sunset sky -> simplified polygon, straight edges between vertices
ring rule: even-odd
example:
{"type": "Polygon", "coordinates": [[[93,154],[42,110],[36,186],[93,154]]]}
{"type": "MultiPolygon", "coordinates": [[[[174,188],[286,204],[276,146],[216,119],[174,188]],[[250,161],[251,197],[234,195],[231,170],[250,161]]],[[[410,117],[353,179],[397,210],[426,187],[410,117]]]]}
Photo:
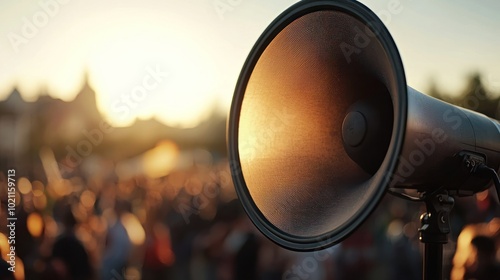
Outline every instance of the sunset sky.
{"type": "MultiPolygon", "coordinates": [[[[98,107],[107,120],[115,125],[129,125],[137,118],[154,117],[170,125],[193,126],[206,116],[215,104],[224,112],[229,106],[239,72],[249,51],[260,34],[273,19],[296,1],[288,0],[187,0],[183,1],[151,0],[140,1],[124,0],[99,1],[95,0],[41,0],[37,1],[1,1],[0,6],[0,99],[6,98],[14,86],[18,87],[24,98],[30,101],[36,100],[41,88],[45,88],[56,98],[71,100],[80,88],[85,71],[98,95],[98,107]]],[[[495,92],[500,93],[500,1],[430,1],[392,0],[384,1],[367,0],[362,2],[380,16],[393,36],[402,56],[409,85],[425,92],[432,78],[442,90],[449,93],[458,92],[471,72],[480,71],[484,75],[486,85],[495,92]],[[387,15],[388,7],[392,1],[400,2],[399,13],[387,15]]]]}

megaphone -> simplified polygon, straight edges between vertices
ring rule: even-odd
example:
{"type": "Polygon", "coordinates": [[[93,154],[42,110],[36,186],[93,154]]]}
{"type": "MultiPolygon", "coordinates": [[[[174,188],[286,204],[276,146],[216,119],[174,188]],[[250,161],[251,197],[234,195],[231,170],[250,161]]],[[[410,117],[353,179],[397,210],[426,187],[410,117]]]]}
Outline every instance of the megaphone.
{"type": "Polygon", "coordinates": [[[356,229],[374,209],[386,192],[409,189],[425,194],[443,191],[451,195],[471,195],[489,187],[492,177],[484,175],[479,169],[496,172],[500,165],[500,126],[498,122],[483,115],[434,99],[407,86],[402,62],[396,46],[386,27],[374,13],[358,1],[301,1],[292,6],[273,21],[258,39],[245,62],[238,80],[233,98],[228,125],[228,146],[232,176],[238,196],[246,212],[258,229],[274,242],[286,248],[299,251],[319,250],[340,242],[356,229]]]}

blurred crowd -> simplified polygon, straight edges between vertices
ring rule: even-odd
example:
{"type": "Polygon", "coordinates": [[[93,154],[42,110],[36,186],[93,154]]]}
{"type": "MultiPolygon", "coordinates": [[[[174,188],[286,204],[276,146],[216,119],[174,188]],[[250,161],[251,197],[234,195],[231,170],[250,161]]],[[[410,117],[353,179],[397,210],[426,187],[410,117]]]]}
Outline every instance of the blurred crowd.
{"type": "MultiPolygon", "coordinates": [[[[225,158],[213,156],[209,151],[195,151],[189,164],[164,176],[153,178],[143,175],[124,176],[116,173],[113,165],[104,160],[91,163],[96,169],[86,173],[84,166],[55,179],[50,176],[36,177],[42,170],[17,178],[16,201],[16,273],[9,274],[8,253],[6,174],[0,173],[1,194],[0,232],[0,248],[3,258],[0,279],[38,279],[43,280],[74,279],[82,280],[99,279],[106,280],[165,279],[182,280],[309,279],[421,279],[422,247],[418,239],[419,217],[426,209],[422,203],[411,202],[387,195],[367,221],[352,235],[340,244],[319,252],[302,253],[287,251],[270,242],[257,231],[244,213],[236,197],[229,170],[229,164],[225,158]]],[[[495,192],[486,191],[471,197],[457,199],[451,217],[452,233],[444,251],[444,271],[454,279],[487,279],[491,273],[498,273],[500,221],[498,217],[499,209],[495,192]]]]}

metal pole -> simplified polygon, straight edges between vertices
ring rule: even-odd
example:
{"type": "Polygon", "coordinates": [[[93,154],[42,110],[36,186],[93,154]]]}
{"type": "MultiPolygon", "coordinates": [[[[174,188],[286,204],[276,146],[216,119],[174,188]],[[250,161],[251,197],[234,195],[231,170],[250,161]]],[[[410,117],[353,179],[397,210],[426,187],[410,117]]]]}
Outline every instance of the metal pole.
{"type": "Polygon", "coordinates": [[[443,261],[443,244],[446,244],[448,240],[448,234],[450,231],[449,218],[449,214],[454,204],[454,199],[445,192],[443,193],[433,194],[425,198],[427,212],[421,216],[420,241],[425,244],[423,260],[423,280],[443,280],[443,275],[442,263],[443,261]]]}
{"type": "Polygon", "coordinates": [[[424,253],[423,272],[423,280],[443,280],[443,271],[442,267],[443,255],[443,244],[437,243],[425,243],[424,253]]]}

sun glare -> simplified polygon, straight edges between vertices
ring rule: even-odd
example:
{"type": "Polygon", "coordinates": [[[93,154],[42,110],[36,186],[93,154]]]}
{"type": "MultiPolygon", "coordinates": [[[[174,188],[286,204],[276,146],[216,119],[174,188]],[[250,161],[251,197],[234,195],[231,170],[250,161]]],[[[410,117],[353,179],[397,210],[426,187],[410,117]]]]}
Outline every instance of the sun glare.
{"type": "Polygon", "coordinates": [[[102,51],[90,65],[91,80],[96,90],[101,94],[99,104],[101,110],[105,113],[106,117],[112,125],[123,126],[130,125],[137,118],[145,119],[154,117],[170,125],[188,127],[197,125],[201,118],[205,117],[216,95],[215,88],[215,68],[209,58],[201,52],[193,48],[184,49],[181,45],[176,46],[173,44],[162,50],[150,50],[156,47],[153,42],[145,45],[135,44],[132,39],[105,45],[102,51]]]}
{"type": "Polygon", "coordinates": [[[184,127],[191,127],[197,125],[201,119],[207,116],[216,100],[217,69],[212,54],[205,48],[201,47],[205,42],[204,36],[200,36],[188,28],[179,29],[162,27],[145,20],[140,23],[125,21],[114,29],[103,31],[105,34],[99,36],[100,42],[91,52],[89,58],[89,71],[91,84],[99,94],[99,108],[112,125],[125,126],[132,124],[137,118],[146,119],[154,117],[168,125],[184,127]]]}
{"type": "MultiPolygon", "coordinates": [[[[71,101],[79,91],[84,73],[88,74],[90,84],[96,93],[98,107],[105,120],[115,126],[128,126],[138,119],[147,119],[154,118],[170,126],[185,127],[194,127],[208,115],[219,101],[221,80],[224,78],[220,70],[225,67],[219,58],[227,56],[227,52],[219,47],[218,34],[200,29],[200,23],[207,30],[212,30],[218,23],[213,20],[217,18],[216,13],[206,13],[199,5],[195,9],[188,4],[179,3],[173,4],[159,1],[155,3],[141,4],[130,2],[117,7],[110,3],[99,3],[102,9],[93,9],[91,3],[79,10],[70,5],[65,6],[65,11],[28,43],[22,46],[22,50],[6,61],[16,66],[8,68],[11,77],[1,77],[0,82],[8,80],[12,87],[0,87],[0,95],[6,95],[16,86],[26,100],[36,101],[41,92],[66,101],[71,101]],[[186,17],[175,12],[175,9],[187,9],[194,13],[193,18],[186,22],[186,17]]],[[[0,71],[6,66],[0,65],[0,71]]]]}
{"type": "Polygon", "coordinates": [[[179,149],[175,143],[169,141],[165,141],[160,143],[154,148],[148,151],[143,155],[142,159],[142,163],[145,172],[149,177],[153,178],[157,178],[168,174],[175,168],[179,155],[179,149]]]}

